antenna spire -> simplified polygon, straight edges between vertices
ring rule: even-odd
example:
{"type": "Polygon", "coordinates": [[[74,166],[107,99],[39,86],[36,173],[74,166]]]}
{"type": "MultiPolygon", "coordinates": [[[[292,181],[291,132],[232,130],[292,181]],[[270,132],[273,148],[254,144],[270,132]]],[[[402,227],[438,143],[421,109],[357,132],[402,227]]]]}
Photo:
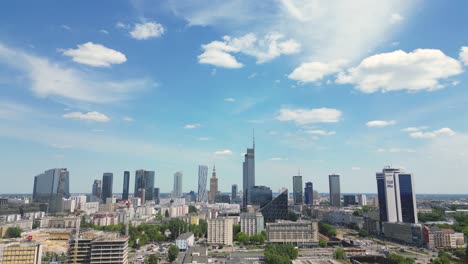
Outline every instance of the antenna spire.
{"type": "Polygon", "coordinates": [[[253,147],[255,150],[255,130],[253,127],[253,147]]]}

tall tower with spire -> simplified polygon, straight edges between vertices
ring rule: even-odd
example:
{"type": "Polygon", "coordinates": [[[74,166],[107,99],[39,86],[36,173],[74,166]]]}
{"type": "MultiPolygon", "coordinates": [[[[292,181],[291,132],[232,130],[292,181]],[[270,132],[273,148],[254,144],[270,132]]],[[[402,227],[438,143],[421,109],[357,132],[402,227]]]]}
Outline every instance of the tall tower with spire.
{"type": "Polygon", "coordinates": [[[245,159],[243,163],[243,206],[246,207],[249,203],[250,205],[250,189],[254,187],[255,185],[255,136],[253,133],[253,147],[251,148],[247,148],[247,152],[244,157],[245,157],[245,159]]]}
{"type": "Polygon", "coordinates": [[[212,176],[210,179],[210,184],[209,199],[209,203],[215,203],[215,199],[217,194],[218,194],[218,179],[216,176],[216,170],[215,165],[213,165],[213,169],[212,176]]]}

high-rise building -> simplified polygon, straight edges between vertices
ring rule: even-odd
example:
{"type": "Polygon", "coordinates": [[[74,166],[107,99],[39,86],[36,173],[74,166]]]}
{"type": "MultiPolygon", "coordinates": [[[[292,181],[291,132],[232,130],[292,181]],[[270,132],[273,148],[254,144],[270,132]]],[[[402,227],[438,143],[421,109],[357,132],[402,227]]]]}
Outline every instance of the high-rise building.
{"type": "Polygon", "coordinates": [[[237,198],[238,194],[238,186],[237,184],[233,184],[231,190],[231,199],[233,200],[237,198]]]}
{"type": "Polygon", "coordinates": [[[174,174],[174,181],[172,197],[175,198],[181,198],[182,196],[182,179],[183,175],[182,172],[179,171],[174,174]]]}
{"type": "Polygon", "coordinates": [[[341,205],[341,201],[340,182],[340,175],[334,174],[330,175],[329,176],[329,189],[330,201],[330,205],[336,207],[340,207],[341,205]]]}
{"type": "Polygon", "coordinates": [[[346,206],[355,205],[356,203],[356,196],[354,195],[344,195],[343,198],[343,202],[344,206],[346,206]]]}
{"type": "Polygon", "coordinates": [[[102,181],[97,179],[95,179],[92,188],[92,196],[96,198],[98,202],[101,198],[102,186],[102,181]]]}
{"type": "Polygon", "coordinates": [[[258,213],[241,213],[240,216],[240,223],[241,231],[249,236],[253,236],[252,235],[261,233],[264,229],[264,219],[262,214],[257,212],[258,213]]]}
{"type": "Polygon", "coordinates": [[[129,188],[130,176],[130,172],[128,171],[124,171],[123,191],[122,194],[122,200],[128,200],[129,194],[129,188]]]}
{"type": "Polygon", "coordinates": [[[244,157],[245,159],[243,163],[243,206],[246,207],[249,203],[250,205],[250,197],[249,190],[253,187],[255,186],[255,139],[253,142],[253,147],[251,148],[247,148],[247,152],[244,157]]]}
{"type": "Polygon", "coordinates": [[[208,244],[214,244],[233,245],[233,230],[234,218],[216,218],[214,219],[209,219],[208,221],[207,240],[208,244]]]}
{"type": "Polygon", "coordinates": [[[249,190],[250,192],[250,204],[253,205],[257,205],[261,207],[265,206],[268,203],[272,201],[272,192],[270,188],[265,186],[254,186],[249,190]]]}
{"type": "Polygon", "coordinates": [[[359,206],[367,206],[367,198],[365,194],[358,194],[357,197],[357,199],[359,206]]]}
{"type": "Polygon", "coordinates": [[[293,197],[294,203],[295,205],[299,205],[303,204],[303,201],[302,176],[298,175],[300,176],[293,176],[293,197]]]}
{"type": "Polygon", "coordinates": [[[206,191],[207,183],[208,167],[205,165],[199,165],[198,170],[198,196],[197,201],[199,202],[203,202],[207,201],[207,189],[206,191]]]}
{"type": "Polygon", "coordinates": [[[154,188],[154,198],[155,204],[159,204],[160,202],[160,188],[154,188]]]}
{"type": "Polygon", "coordinates": [[[48,170],[43,173],[38,175],[34,177],[33,196],[33,202],[38,203],[48,203],[48,212],[53,213],[59,212],[63,211],[63,198],[70,198],[69,185],[69,172],[64,168],[59,168],[57,169],[52,169],[48,170]]]}
{"type": "Polygon", "coordinates": [[[153,194],[154,190],[155,182],[155,172],[153,171],[149,171],[141,169],[135,172],[135,178],[134,197],[138,197],[142,198],[141,191],[139,190],[144,189],[145,189],[145,201],[142,200],[142,204],[146,201],[154,200],[153,194]]]}
{"type": "Polygon", "coordinates": [[[209,199],[208,199],[210,204],[215,203],[215,199],[218,193],[218,179],[216,176],[216,170],[214,165],[213,168],[212,176],[210,179],[210,184],[209,199]]]}
{"type": "Polygon", "coordinates": [[[103,174],[102,183],[102,193],[101,198],[104,203],[108,202],[107,201],[107,198],[112,198],[113,194],[113,173],[105,173],[103,174]]]}
{"type": "Polygon", "coordinates": [[[313,183],[311,182],[307,182],[305,185],[304,192],[305,204],[309,205],[313,205],[314,204],[313,189],[313,183]]]}
{"type": "Polygon", "coordinates": [[[395,222],[414,223],[418,223],[417,215],[416,200],[414,189],[414,182],[412,174],[404,172],[400,169],[385,167],[382,172],[376,173],[380,219],[383,222],[395,222]]]}
{"type": "Polygon", "coordinates": [[[288,207],[288,190],[286,189],[271,201],[261,208],[260,211],[262,214],[266,223],[270,222],[274,222],[277,220],[287,220],[289,217],[288,212],[289,214],[288,207]]]}
{"type": "Polygon", "coordinates": [[[78,240],[76,253],[76,260],[75,257],[75,239],[70,240],[69,245],[70,250],[68,252],[69,263],[97,264],[100,263],[113,263],[128,264],[128,238],[123,237],[119,237],[109,234],[110,235],[105,235],[91,239],[85,238],[79,238],[78,240]]]}

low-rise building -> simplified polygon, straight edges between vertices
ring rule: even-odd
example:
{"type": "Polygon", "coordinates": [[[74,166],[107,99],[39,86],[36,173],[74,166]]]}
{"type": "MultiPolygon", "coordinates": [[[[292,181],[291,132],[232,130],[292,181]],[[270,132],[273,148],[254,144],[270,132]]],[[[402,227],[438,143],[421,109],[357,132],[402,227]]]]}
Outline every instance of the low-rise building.
{"type": "Polygon", "coordinates": [[[8,229],[8,228],[13,227],[11,228],[15,227],[22,228],[20,229],[27,230],[32,229],[33,224],[33,220],[20,220],[18,221],[6,223],[1,223],[0,226],[0,237],[4,237],[8,229]]]}
{"type": "Polygon", "coordinates": [[[299,247],[309,247],[317,245],[319,241],[318,230],[318,221],[299,221],[295,222],[291,221],[284,221],[280,220],[274,223],[266,223],[267,243],[287,244],[291,244],[295,245],[299,247]]]}
{"type": "Polygon", "coordinates": [[[233,245],[233,230],[234,218],[217,218],[215,219],[209,219],[208,222],[207,242],[210,244],[214,244],[233,245]]]}
{"type": "Polygon", "coordinates": [[[91,222],[93,225],[100,226],[105,226],[114,225],[118,224],[118,218],[116,214],[114,213],[96,213],[91,215],[91,222]]]}
{"type": "Polygon", "coordinates": [[[195,246],[188,249],[187,253],[186,253],[182,262],[184,264],[208,264],[208,252],[206,247],[199,246],[195,246]]]}
{"type": "Polygon", "coordinates": [[[406,243],[411,244],[418,245],[422,244],[423,240],[422,235],[422,224],[405,223],[397,222],[393,223],[387,222],[383,222],[382,227],[384,235],[387,238],[406,243]]]}
{"type": "Polygon", "coordinates": [[[90,264],[115,263],[124,264],[128,264],[128,238],[124,237],[119,237],[115,234],[110,234],[109,233],[96,237],[92,239],[86,238],[80,238],[78,241],[78,246],[75,252],[75,240],[71,240],[69,244],[70,248],[68,252],[69,259],[69,263],[90,264]],[[76,263],[75,260],[75,254],[76,252],[76,263]]]}
{"type": "Polygon", "coordinates": [[[20,242],[4,244],[0,244],[0,263],[7,264],[42,264],[42,245],[38,243],[29,241],[27,242],[20,242]]]}
{"type": "Polygon", "coordinates": [[[47,222],[47,226],[50,228],[76,228],[78,218],[76,217],[56,217],[52,218],[48,218],[47,222]]]}
{"type": "Polygon", "coordinates": [[[176,246],[183,252],[187,251],[188,248],[193,246],[194,244],[194,234],[190,232],[186,233],[184,233],[180,235],[176,238],[176,246]]]}
{"type": "Polygon", "coordinates": [[[260,233],[264,230],[264,219],[262,214],[260,213],[242,213],[240,216],[240,222],[241,232],[242,232],[250,236],[260,233]]]}
{"type": "Polygon", "coordinates": [[[80,204],[79,209],[85,213],[86,214],[91,214],[95,213],[99,211],[99,202],[85,202],[80,204]]]}
{"type": "Polygon", "coordinates": [[[436,248],[437,249],[442,249],[463,248],[464,246],[464,233],[457,233],[451,229],[441,229],[437,227],[433,227],[423,226],[423,235],[424,241],[428,248],[432,249],[436,248]]]}

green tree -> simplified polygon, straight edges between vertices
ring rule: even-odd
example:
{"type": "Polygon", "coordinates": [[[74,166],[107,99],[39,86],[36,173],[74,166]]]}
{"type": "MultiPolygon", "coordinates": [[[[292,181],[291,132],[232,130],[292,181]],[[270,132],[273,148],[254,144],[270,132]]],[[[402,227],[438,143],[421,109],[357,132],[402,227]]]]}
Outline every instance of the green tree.
{"type": "Polygon", "coordinates": [[[145,264],[158,264],[159,262],[159,257],[157,255],[153,254],[152,254],[150,255],[149,255],[145,262],[145,264]]]}
{"type": "Polygon", "coordinates": [[[207,234],[208,225],[206,220],[200,219],[199,221],[199,225],[201,229],[201,233],[203,237],[204,236],[207,234]]]}
{"type": "Polygon", "coordinates": [[[323,248],[327,247],[327,241],[325,239],[319,238],[319,246],[323,248]]]}
{"type": "Polygon", "coordinates": [[[296,213],[292,211],[289,211],[288,216],[289,220],[292,221],[296,222],[298,219],[298,217],[296,213]]]}
{"type": "Polygon", "coordinates": [[[19,238],[21,237],[22,229],[18,227],[11,227],[7,229],[5,236],[7,238],[19,238]]]}
{"type": "Polygon", "coordinates": [[[169,262],[172,262],[177,259],[179,252],[179,248],[177,246],[173,245],[172,244],[169,248],[168,253],[168,258],[169,262]]]}
{"type": "Polygon", "coordinates": [[[262,234],[258,233],[260,234],[255,234],[250,237],[250,241],[251,243],[260,244],[260,245],[265,243],[265,238],[262,234]]]}
{"type": "Polygon", "coordinates": [[[233,236],[235,239],[237,235],[241,230],[240,224],[234,224],[233,227],[233,236]]]}
{"type": "Polygon", "coordinates": [[[319,231],[320,233],[325,235],[329,237],[333,237],[336,236],[336,228],[328,224],[321,222],[319,222],[319,231]]]}
{"type": "Polygon", "coordinates": [[[198,209],[193,205],[189,205],[189,213],[198,213],[198,209]]]}
{"type": "Polygon", "coordinates": [[[392,253],[387,256],[387,262],[390,264],[414,264],[415,262],[415,260],[411,258],[407,257],[406,257],[392,253]]]}
{"type": "Polygon", "coordinates": [[[345,251],[341,248],[336,248],[334,251],[334,255],[333,253],[334,259],[340,260],[344,260],[346,259],[346,255],[345,251]]]}
{"type": "Polygon", "coordinates": [[[292,262],[290,261],[297,258],[298,254],[298,250],[294,247],[291,245],[287,244],[283,244],[281,245],[271,245],[267,246],[267,247],[264,254],[265,256],[265,263],[270,264],[270,263],[277,264],[284,264],[292,262]]]}
{"type": "Polygon", "coordinates": [[[360,230],[358,234],[360,237],[367,237],[368,236],[368,232],[365,230],[360,230]]]}
{"type": "Polygon", "coordinates": [[[241,232],[237,233],[237,234],[235,238],[235,240],[241,243],[245,244],[249,243],[250,240],[248,235],[242,232],[241,232]]]}

